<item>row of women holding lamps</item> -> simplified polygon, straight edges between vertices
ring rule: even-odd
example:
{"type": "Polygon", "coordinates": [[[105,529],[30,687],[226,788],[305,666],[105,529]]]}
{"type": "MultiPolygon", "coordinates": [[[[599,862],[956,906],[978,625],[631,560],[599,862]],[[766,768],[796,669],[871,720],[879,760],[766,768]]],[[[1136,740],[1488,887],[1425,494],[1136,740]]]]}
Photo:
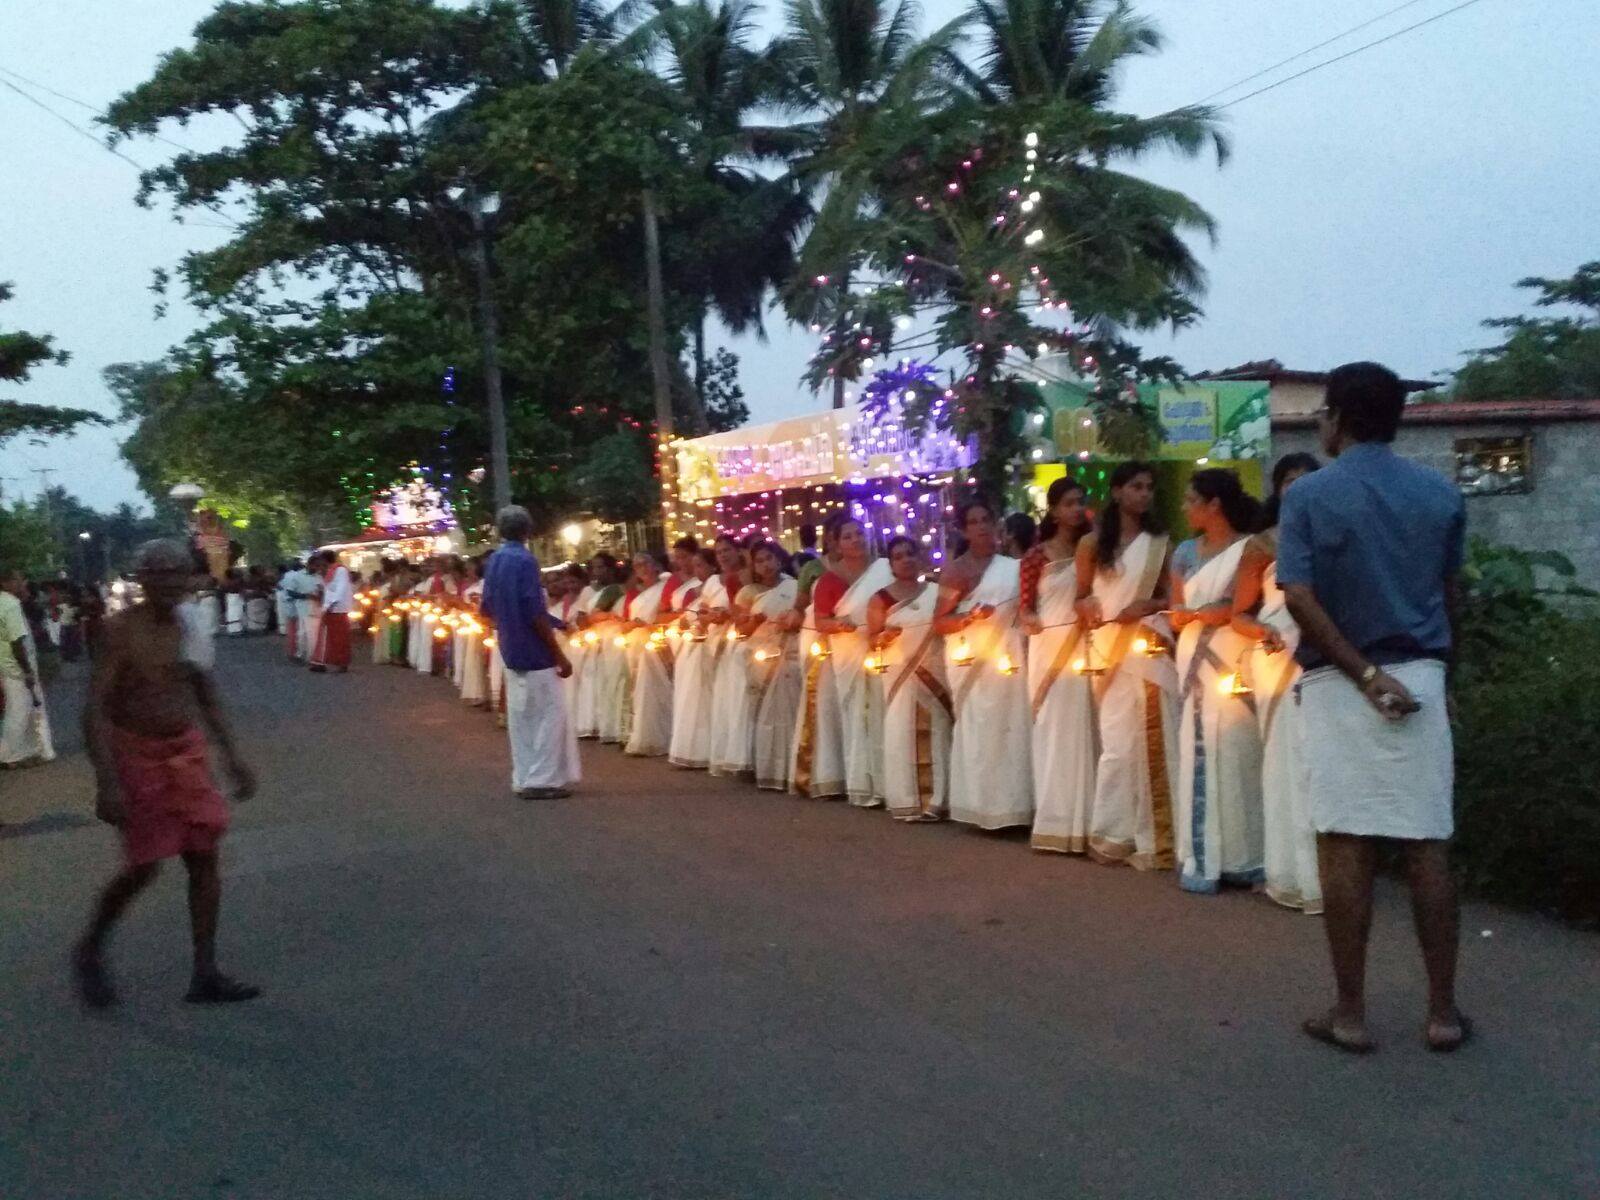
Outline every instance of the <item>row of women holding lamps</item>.
{"type": "MultiPolygon", "coordinates": [[[[719,775],[753,777],[759,787],[878,806],[904,820],[952,819],[990,829],[1032,824],[1032,845],[1155,870],[1177,866],[1185,889],[1210,893],[1223,883],[1264,884],[1275,900],[1313,912],[1320,909],[1313,836],[1299,786],[1292,693],[1296,634],[1273,576],[1273,535],[1232,471],[1196,471],[1185,499],[1186,519],[1199,535],[1175,549],[1154,521],[1155,473],[1146,463],[1124,463],[1113,472],[1110,502],[1090,530],[1079,485],[1064,478],[1050,488],[1043,540],[1020,560],[999,553],[997,513],[981,500],[962,505],[957,518],[967,549],[929,582],[917,542],[899,537],[874,561],[860,524],[844,518],[827,527],[823,567],[790,574],[788,555],[772,541],[745,548],[726,536],[708,551],[680,542],[670,577],[647,554],[635,557],[633,589],[603,612],[596,583],[563,602],[576,623],[573,699],[579,732],[719,775]]],[[[1278,464],[1271,513],[1283,488],[1316,463],[1301,456],[1278,464]]]]}

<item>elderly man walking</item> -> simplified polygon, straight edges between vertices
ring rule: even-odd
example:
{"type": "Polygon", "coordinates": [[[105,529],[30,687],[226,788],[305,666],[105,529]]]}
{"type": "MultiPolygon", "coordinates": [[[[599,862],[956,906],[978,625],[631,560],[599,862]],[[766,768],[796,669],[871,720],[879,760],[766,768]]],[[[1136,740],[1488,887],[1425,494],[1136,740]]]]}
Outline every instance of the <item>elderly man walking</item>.
{"type": "Polygon", "coordinates": [[[1302,710],[1309,801],[1316,829],[1326,926],[1338,994],[1333,1009],[1304,1023],[1306,1034],[1352,1053],[1372,1051],[1364,1010],[1365,963],[1372,916],[1374,871],[1380,840],[1395,841],[1404,851],[1416,929],[1428,978],[1428,1003],[1423,1038],[1430,1051],[1455,1051],[1472,1036],[1472,1025],[1455,1004],[1459,912],[1447,858],[1453,830],[1453,751],[1445,688],[1454,645],[1454,595],[1464,549],[1464,507],[1459,492],[1440,475],[1392,453],[1405,401],[1405,388],[1393,371],[1366,361],[1339,367],[1329,375],[1319,432],[1333,465],[1300,480],[1284,494],[1276,575],[1303,636],[1297,657],[1306,671],[1295,693],[1302,710]]]}
{"type": "Polygon", "coordinates": [[[484,571],[482,610],[494,624],[498,647],[505,666],[506,712],[512,759],[512,785],[516,795],[525,800],[565,798],[581,775],[577,744],[561,682],[573,673],[549,615],[538,561],[525,544],[533,529],[527,510],[515,505],[502,508],[495,519],[503,544],[490,556],[484,571]]]}

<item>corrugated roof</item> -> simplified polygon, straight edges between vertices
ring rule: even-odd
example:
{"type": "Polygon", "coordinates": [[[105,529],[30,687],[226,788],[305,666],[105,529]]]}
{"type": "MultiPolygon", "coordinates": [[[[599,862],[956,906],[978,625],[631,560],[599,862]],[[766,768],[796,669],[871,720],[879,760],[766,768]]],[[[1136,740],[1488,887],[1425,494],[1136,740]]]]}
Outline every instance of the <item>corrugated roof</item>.
{"type": "MultiPolygon", "coordinates": [[[[1578,421],[1600,422],[1600,398],[1568,400],[1527,398],[1514,400],[1486,401],[1423,401],[1409,404],[1404,411],[1403,424],[1536,423],[1578,421]]],[[[1314,413],[1273,415],[1272,427],[1288,429],[1309,427],[1317,421],[1314,413]]]]}
{"type": "MultiPolygon", "coordinates": [[[[1264,381],[1269,383],[1278,381],[1317,384],[1325,383],[1329,372],[1287,369],[1280,360],[1268,359],[1253,361],[1216,371],[1202,372],[1192,377],[1198,380],[1227,381],[1264,381]]],[[[1441,386],[1441,381],[1402,379],[1408,392],[1431,390],[1441,386]]]]}

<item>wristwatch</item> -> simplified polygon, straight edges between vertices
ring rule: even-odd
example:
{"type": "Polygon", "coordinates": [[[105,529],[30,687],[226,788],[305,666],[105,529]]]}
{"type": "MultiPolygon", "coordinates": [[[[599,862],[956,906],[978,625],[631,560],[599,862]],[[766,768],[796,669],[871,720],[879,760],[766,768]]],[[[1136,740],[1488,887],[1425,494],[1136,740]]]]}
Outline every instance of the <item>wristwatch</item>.
{"type": "Polygon", "coordinates": [[[1362,688],[1366,688],[1370,685],[1380,672],[1379,666],[1370,663],[1362,672],[1359,678],[1359,683],[1362,688]]]}

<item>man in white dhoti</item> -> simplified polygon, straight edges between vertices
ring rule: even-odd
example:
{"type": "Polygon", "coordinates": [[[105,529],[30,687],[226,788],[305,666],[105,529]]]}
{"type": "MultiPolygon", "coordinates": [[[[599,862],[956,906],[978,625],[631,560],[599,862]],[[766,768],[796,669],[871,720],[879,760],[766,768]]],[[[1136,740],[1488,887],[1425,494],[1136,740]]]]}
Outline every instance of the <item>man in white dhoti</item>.
{"type": "Polygon", "coordinates": [[[0,718],[0,768],[9,769],[42,763],[55,758],[42,686],[37,675],[38,658],[33,636],[21,604],[28,587],[24,575],[19,570],[7,570],[0,578],[0,691],[4,700],[4,711],[0,718]]]}
{"type": "Polygon", "coordinates": [[[1373,1049],[1364,1012],[1365,967],[1378,839],[1394,839],[1404,850],[1417,933],[1429,982],[1424,1044],[1434,1051],[1455,1051],[1471,1037],[1472,1027],[1454,999],[1459,913],[1448,861],[1448,841],[1453,831],[1453,749],[1446,707],[1446,681],[1454,644],[1454,594],[1464,552],[1464,507],[1458,491],[1438,473],[1396,456],[1391,449],[1405,403],[1406,389],[1394,373],[1374,363],[1353,363],[1331,372],[1319,424],[1324,449],[1336,460],[1284,494],[1276,576],[1303,637],[1296,655],[1306,673],[1296,689],[1303,719],[1306,786],[1317,834],[1326,926],[1338,993],[1333,1008],[1302,1026],[1311,1037],[1358,1054],[1373,1049]]]}
{"type": "Polygon", "coordinates": [[[489,559],[484,572],[483,610],[495,624],[497,648],[504,662],[507,724],[511,746],[513,791],[522,799],[553,799],[568,796],[581,775],[576,737],[560,682],[571,675],[572,668],[548,614],[538,561],[525,544],[532,531],[532,519],[524,508],[513,505],[500,509],[495,522],[503,542],[489,559]]]}

